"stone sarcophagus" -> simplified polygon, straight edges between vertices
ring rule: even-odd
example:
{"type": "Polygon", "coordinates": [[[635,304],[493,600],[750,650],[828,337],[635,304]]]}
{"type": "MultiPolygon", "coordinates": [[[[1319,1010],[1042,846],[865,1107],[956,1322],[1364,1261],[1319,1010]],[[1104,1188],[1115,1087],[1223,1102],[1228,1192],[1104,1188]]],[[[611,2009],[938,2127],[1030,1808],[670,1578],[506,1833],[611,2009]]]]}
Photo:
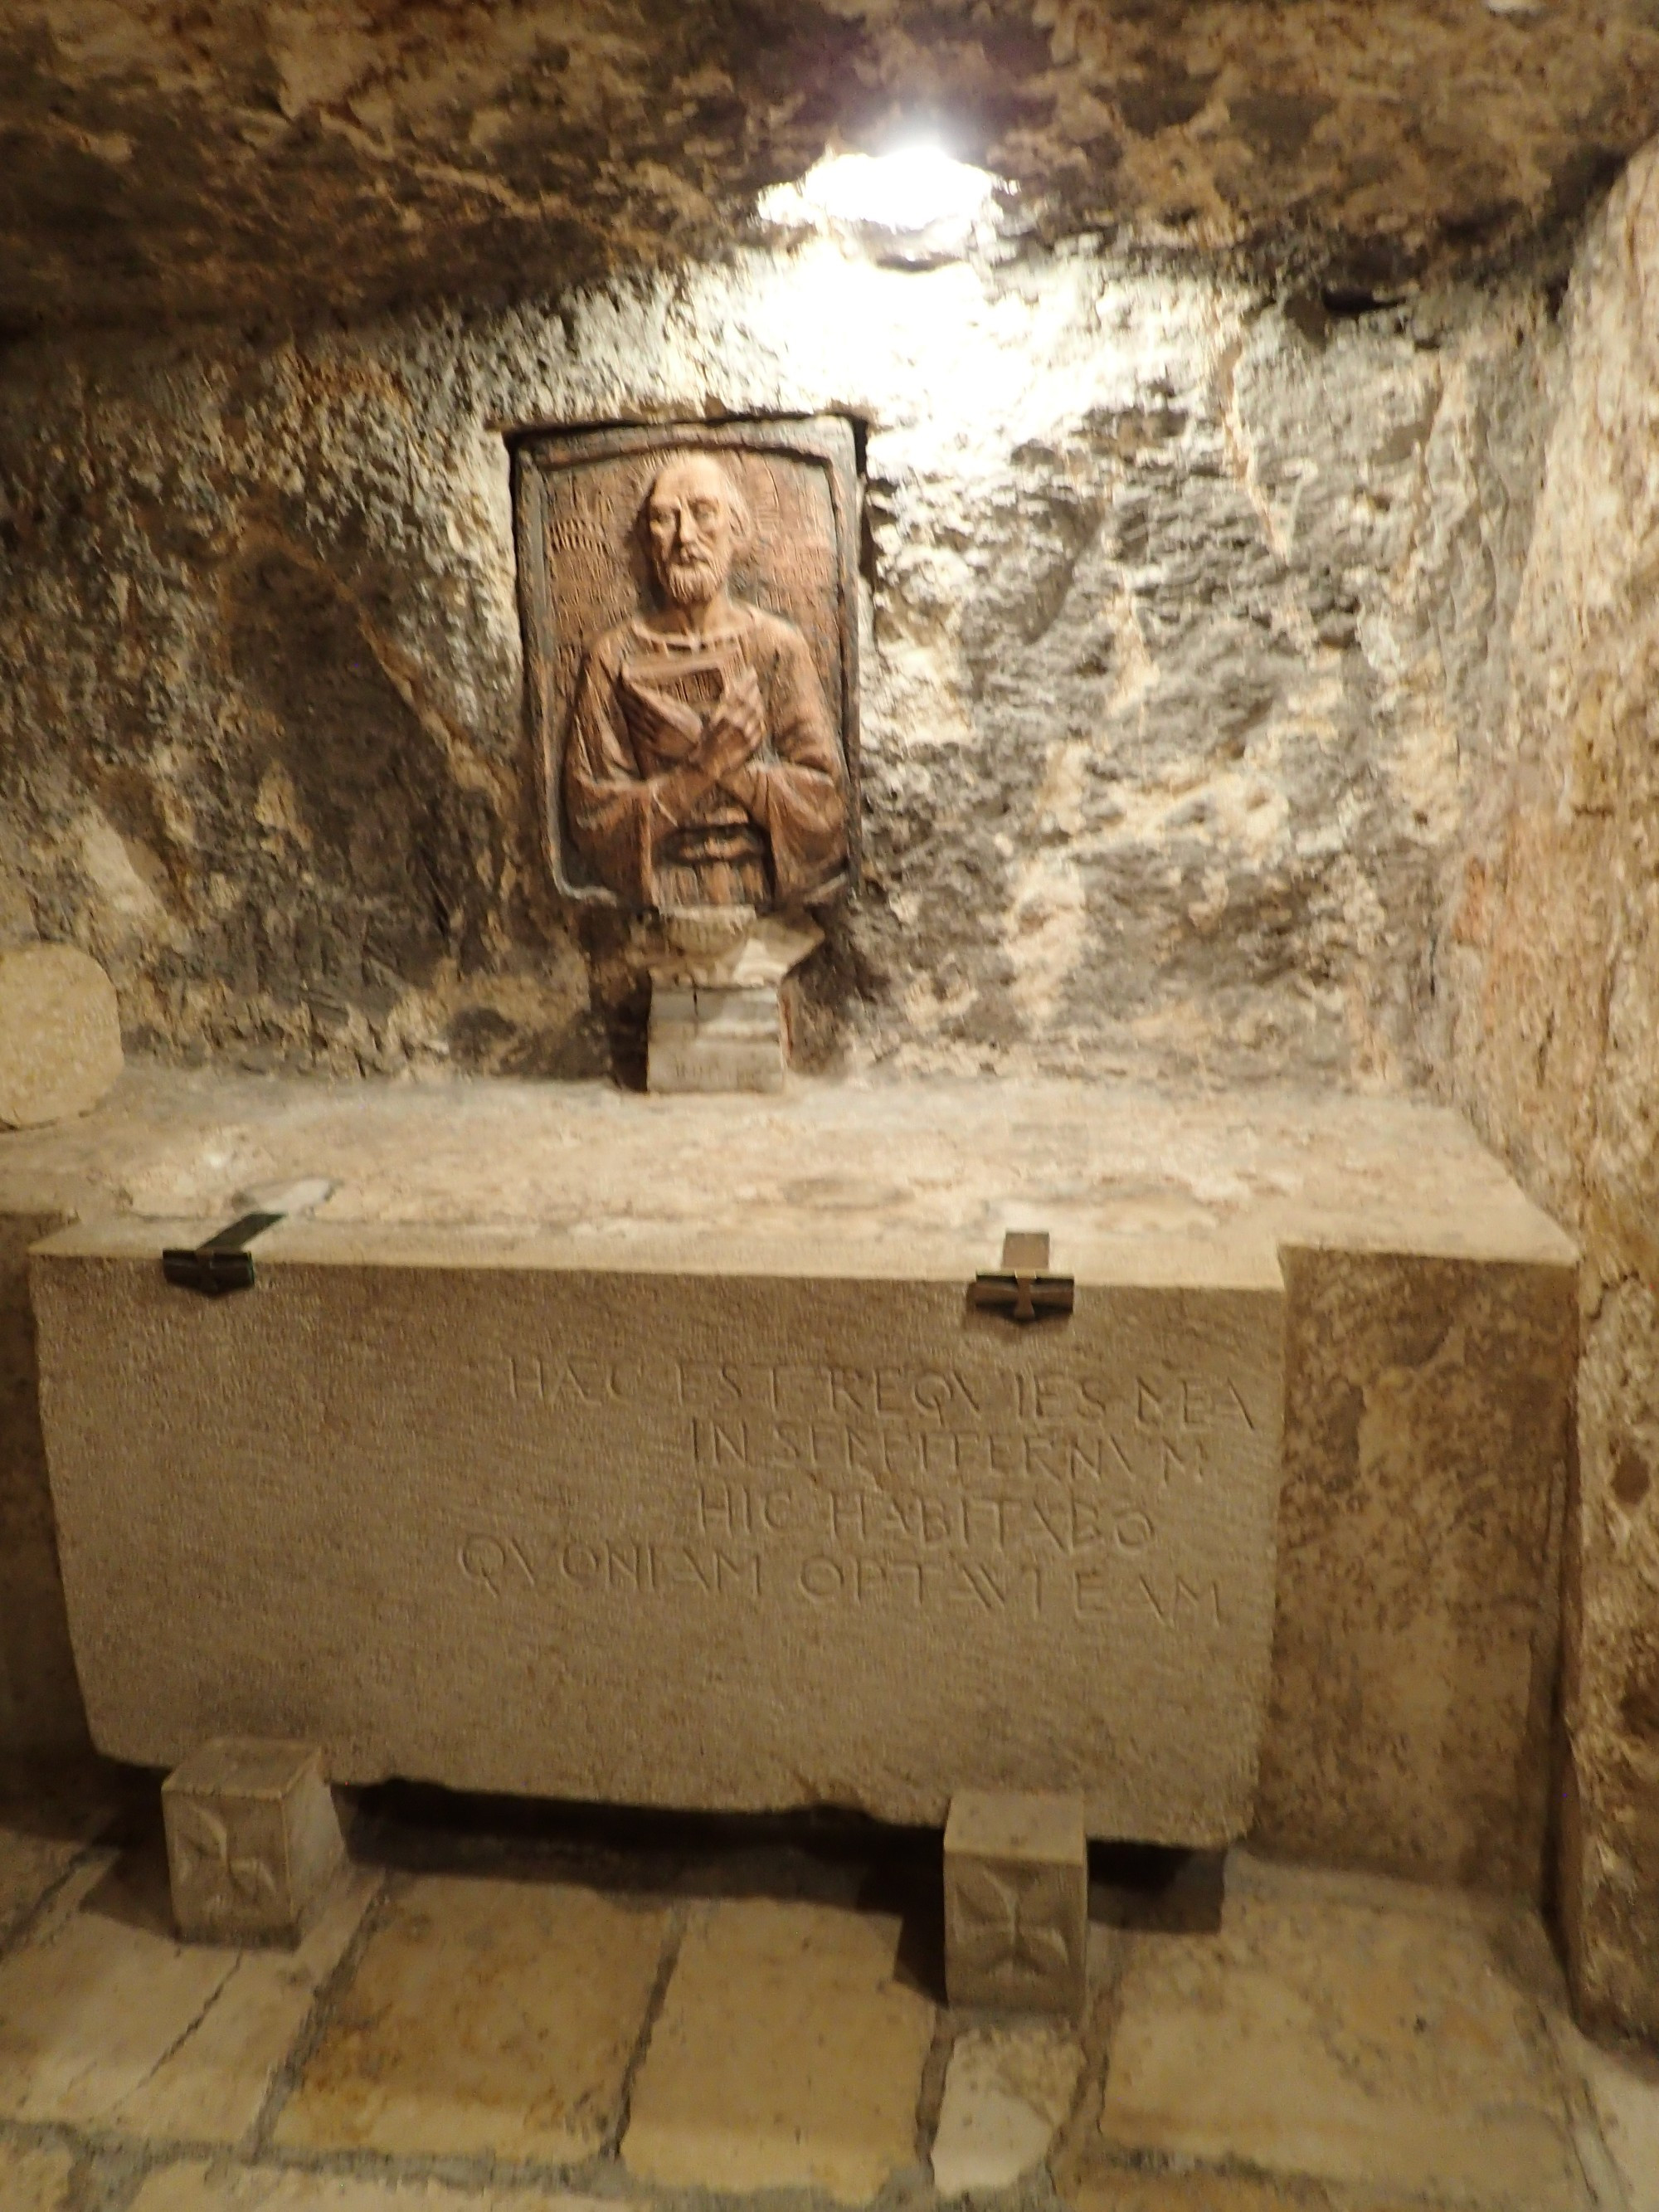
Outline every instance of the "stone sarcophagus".
{"type": "Polygon", "coordinates": [[[955,1269],[730,1271],[580,1258],[558,1235],[291,1221],[261,1241],[253,1290],[209,1302],[168,1285],[157,1252],[191,1231],[131,1221],[64,1231],[36,1251],[33,1283],[53,1494],[76,1650],[95,1740],[109,1754],[161,1766],[222,1733],[316,1742],[333,1781],[418,1777],[461,1787],[685,1808],[859,1807],[887,1820],[939,1824],[960,1790],[1048,1790],[1081,1798],[1091,1833],[1213,1845],[1249,1827],[1270,1670],[1281,1446],[1283,1296],[1276,1267],[1238,1261],[1195,1285],[1122,1279],[1055,1240],[1055,1266],[1076,1268],[1074,1310],[1026,1328],[973,1307],[955,1269]]]}

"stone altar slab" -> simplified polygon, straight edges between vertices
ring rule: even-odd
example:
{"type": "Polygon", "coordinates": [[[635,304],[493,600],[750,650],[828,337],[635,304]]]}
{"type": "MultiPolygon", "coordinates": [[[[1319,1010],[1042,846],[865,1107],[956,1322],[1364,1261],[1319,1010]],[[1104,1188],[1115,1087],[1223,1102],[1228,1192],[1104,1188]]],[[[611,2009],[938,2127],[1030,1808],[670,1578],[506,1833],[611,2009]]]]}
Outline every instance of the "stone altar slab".
{"type": "Polygon", "coordinates": [[[1273,1671],[1253,1835],[1266,1850],[1425,1879],[1537,1888],[1555,1778],[1551,1750],[1561,1520],[1566,1488],[1577,1292],[1574,1249],[1455,1114],[1412,1100],[1292,1090],[1186,1093],[1048,1079],[817,1081],[795,1076],[770,1098],[626,1097],[607,1085],[460,1079],[430,1084],[337,1084],[135,1064],[91,1116],[0,1137],[0,1745],[83,1739],[38,1412],[38,1332],[27,1298],[26,1249],[68,1220],[144,1216],[157,1250],[179,1219],[216,1226],[309,1178],[332,1185],[317,1218],[342,1228],[397,1227],[404,1251],[441,1260],[465,1224],[519,1224],[563,1266],[667,1273],[787,1273],[806,1246],[820,1273],[956,1280],[993,1261],[1006,1229],[1063,1223],[1082,1274],[1151,1285],[1275,1278],[1283,1255],[1286,1304],[1285,1425],[1273,1671]]]}
{"type": "Polygon", "coordinates": [[[1215,1845],[1249,1827],[1271,1662],[1285,1315],[1276,1269],[1239,1264],[1193,1285],[1145,1284],[1080,1267],[1074,1316],[1025,1328],[967,1310],[963,1275],[854,1278],[812,1272],[738,1273],[570,1265],[560,1239],[451,1228],[291,1222],[261,1240],[255,1289],[212,1304],[164,1283],[157,1253],[209,1226],[124,1221],[67,1230],[33,1255],[43,1411],[70,1618],[94,1741],[114,1757],[166,1765],[215,1733],[297,1736],[320,1742],[335,1782],[405,1775],[467,1788],[672,1806],[757,1808],[830,1802],[936,1826],[961,1789],[1075,1792],[1093,1833],[1215,1845]]]}

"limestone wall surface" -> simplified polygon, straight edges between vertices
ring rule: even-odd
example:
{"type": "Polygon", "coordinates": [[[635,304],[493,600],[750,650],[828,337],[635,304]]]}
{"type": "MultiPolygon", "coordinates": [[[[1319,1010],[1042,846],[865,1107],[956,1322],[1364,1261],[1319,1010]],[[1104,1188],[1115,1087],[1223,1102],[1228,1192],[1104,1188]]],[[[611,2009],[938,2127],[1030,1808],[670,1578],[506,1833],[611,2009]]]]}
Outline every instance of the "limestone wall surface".
{"type": "Polygon", "coordinates": [[[720,412],[845,409],[867,426],[865,884],[805,978],[799,1049],[806,1064],[1422,1084],[1434,1063],[1431,944],[1443,872],[1492,771],[1512,599],[1526,544],[1559,349],[1540,293],[1458,293],[1350,319],[1212,275],[1133,272],[1085,245],[924,271],[875,267],[824,240],[504,313],[431,313],[311,339],[88,337],[13,345],[0,372],[0,946],[39,933],[83,943],[115,975],[131,1048],[354,1073],[457,1067],[559,1076],[604,1070],[641,1015],[640,982],[605,931],[561,908],[542,854],[522,706],[507,435],[514,427],[720,412]]]}
{"type": "Polygon", "coordinates": [[[1580,1235],[1586,1255],[1578,1424],[1578,1488],[1568,1528],[1566,1719],[1572,1759],[1565,1820],[1564,1905],[1583,2002],[1592,2014],[1659,2033],[1659,149],[1635,162],[1586,242],[1571,288],[1569,366],[1516,618],[1504,741],[1513,763],[1469,852],[1441,963],[1455,1014],[1452,1066],[1459,1097],[1535,1198],[1580,1235]]]}

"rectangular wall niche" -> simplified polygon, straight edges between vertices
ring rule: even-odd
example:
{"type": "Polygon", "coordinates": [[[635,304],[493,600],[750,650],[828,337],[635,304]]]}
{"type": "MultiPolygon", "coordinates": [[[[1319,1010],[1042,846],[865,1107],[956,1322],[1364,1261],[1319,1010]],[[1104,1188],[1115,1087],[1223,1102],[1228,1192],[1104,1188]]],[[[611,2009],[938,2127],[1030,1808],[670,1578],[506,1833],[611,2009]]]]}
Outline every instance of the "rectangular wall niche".
{"type": "MultiPolygon", "coordinates": [[[[739,898],[766,906],[815,905],[857,877],[859,821],[856,556],[859,486],[854,427],[847,419],[826,415],[528,434],[515,444],[513,493],[530,714],[550,864],[560,890],[578,900],[639,908],[739,898]],[[802,830],[751,840],[756,896],[736,870],[726,890],[699,894],[695,871],[673,874],[649,848],[648,813],[630,802],[625,778],[671,769],[730,679],[718,645],[706,652],[677,639],[672,656],[656,636],[671,599],[647,519],[652,491],[665,472],[694,457],[712,463],[735,493],[737,541],[726,586],[739,623],[768,641],[772,678],[761,678],[770,725],[760,758],[769,763],[794,741],[831,770],[817,787],[829,799],[802,830]],[[606,718],[622,771],[613,819],[585,777],[584,717],[606,718]]],[[[707,467],[670,481],[708,484],[707,467]]]]}

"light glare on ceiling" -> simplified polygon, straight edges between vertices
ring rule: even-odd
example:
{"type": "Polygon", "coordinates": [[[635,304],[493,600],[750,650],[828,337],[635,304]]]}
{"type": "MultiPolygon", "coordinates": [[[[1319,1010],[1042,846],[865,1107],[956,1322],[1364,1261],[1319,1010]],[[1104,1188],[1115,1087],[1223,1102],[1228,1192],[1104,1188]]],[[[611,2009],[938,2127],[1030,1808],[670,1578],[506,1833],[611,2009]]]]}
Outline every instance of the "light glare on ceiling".
{"type": "Polygon", "coordinates": [[[757,206],[763,219],[778,223],[821,219],[905,235],[918,235],[944,223],[965,228],[988,211],[1000,181],[988,172],[955,159],[936,143],[918,141],[882,155],[848,154],[825,155],[798,184],[777,185],[760,195],[757,206]]]}

